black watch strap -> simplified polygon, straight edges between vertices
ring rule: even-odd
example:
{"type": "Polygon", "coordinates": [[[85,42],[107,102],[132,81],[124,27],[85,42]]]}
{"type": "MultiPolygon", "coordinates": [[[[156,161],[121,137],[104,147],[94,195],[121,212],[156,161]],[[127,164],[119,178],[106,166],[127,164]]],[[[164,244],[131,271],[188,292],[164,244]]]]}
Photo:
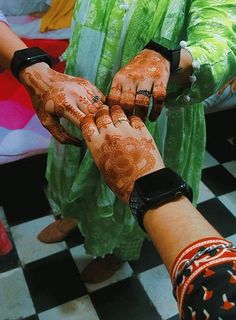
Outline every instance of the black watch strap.
{"type": "Polygon", "coordinates": [[[193,197],[193,193],[191,187],[175,172],[169,168],[164,168],[146,175],[136,180],[134,184],[133,190],[131,193],[129,201],[129,205],[132,213],[141,228],[145,231],[143,223],[143,219],[146,212],[150,209],[157,208],[162,205],[180,198],[181,196],[185,196],[192,202],[193,197]]]}
{"type": "Polygon", "coordinates": [[[181,70],[180,66],[180,58],[181,48],[179,48],[172,50],[165,47],[151,40],[144,48],[144,49],[148,49],[153,50],[160,53],[160,54],[170,62],[170,71],[172,74],[177,72],[181,70]]]}
{"type": "Polygon", "coordinates": [[[12,59],[10,68],[13,75],[19,80],[19,74],[21,70],[32,65],[36,63],[43,62],[47,63],[51,68],[51,59],[47,53],[41,49],[37,47],[30,47],[32,48],[27,48],[20,50],[15,51],[15,52],[12,59]]]}

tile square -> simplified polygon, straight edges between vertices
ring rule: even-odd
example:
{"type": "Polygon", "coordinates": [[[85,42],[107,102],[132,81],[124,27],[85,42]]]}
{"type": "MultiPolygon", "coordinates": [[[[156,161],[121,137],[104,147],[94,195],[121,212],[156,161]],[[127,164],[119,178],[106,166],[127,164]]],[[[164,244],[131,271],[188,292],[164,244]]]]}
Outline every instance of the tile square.
{"type": "Polygon", "coordinates": [[[230,174],[234,176],[236,179],[236,161],[233,161],[225,163],[222,165],[228,170],[230,174]]]}
{"type": "Polygon", "coordinates": [[[198,203],[200,203],[206,201],[215,197],[215,196],[207,187],[201,180],[200,182],[199,190],[199,194],[198,203]]]}
{"type": "Polygon", "coordinates": [[[163,264],[159,266],[146,271],[142,273],[138,276],[146,292],[160,314],[162,319],[165,320],[177,314],[178,310],[176,302],[172,294],[172,286],[169,275],[164,265],[163,264]]]}
{"type": "Polygon", "coordinates": [[[222,234],[222,236],[227,237],[232,235],[235,234],[236,226],[236,219],[231,213],[223,204],[219,199],[215,198],[210,200],[209,200],[199,204],[197,207],[198,209],[202,214],[209,222],[211,224],[218,230],[218,232],[222,234]]]}
{"type": "Polygon", "coordinates": [[[205,185],[217,196],[234,191],[236,188],[236,180],[223,166],[219,165],[220,166],[215,166],[210,168],[204,169],[202,172],[202,180],[205,185]]]}
{"type": "Polygon", "coordinates": [[[18,255],[23,265],[45,257],[58,252],[66,249],[66,245],[65,242],[60,242],[52,244],[47,244],[40,242],[37,238],[38,233],[45,227],[49,224],[55,221],[54,217],[50,215],[24,223],[15,226],[11,228],[12,235],[14,240],[18,255]]]}
{"type": "Polygon", "coordinates": [[[218,162],[223,163],[228,162],[234,160],[235,160],[235,153],[233,145],[229,143],[226,139],[218,137],[216,138],[215,134],[214,136],[210,137],[208,137],[206,145],[207,152],[208,151],[218,162]]]}
{"type": "Polygon", "coordinates": [[[131,266],[135,273],[140,273],[159,265],[163,263],[152,242],[146,239],[145,238],[142,249],[140,257],[137,261],[133,261],[129,262],[131,266]]]}
{"type": "Polygon", "coordinates": [[[216,112],[211,114],[207,114],[206,117],[207,146],[207,150],[211,153],[212,156],[222,163],[230,161],[235,158],[231,158],[235,155],[233,148],[233,145],[226,141],[235,134],[235,123],[236,109],[234,108],[230,110],[225,110],[220,112],[216,112]]]}
{"type": "Polygon", "coordinates": [[[8,225],[4,210],[4,209],[1,205],[0,208],[0,221],[2,221],[6,229],[8,228],[8,225]]]}
{"type": "Polygon", "coordinates": [[[219,163],[208,151],[205,151],[205,155],[203,168],[207,168],[212,167],[220,164],[219,163]]]}
{"type": "Polygon", "coordinates": [[[10,233],[8,233],[9,238],[11,241],[13,245],[13,249],[7,254],[2,256],[0,256],[0,273],[8,271],[12,269],[14,269],[20,266],[21,263],[20,262],[15,246],[14,242],[10,233]]]}
{"type": "Polygon", "coordinates": [[[84,243],[84,238],[80,232],[78,228],[77,228],[73,230],[72,230],[68,236],[65,240],[66,243],[69,248],[70,248],[80,245],[84,243]]]}
{"type": "Polygon", "coordinates": [[[227,240],[232,242],[232,243],[236,245],[236,234],[232,235],[226,238],[227,240]]]}
{"type": "Polygon", "coordinates": [[[22,319],[25,320],[39,320],[38,316],[36,315],[35,315],[22,319]]]}
{"type": "Polygon", "coordinates": [[[236,191],[233,191],[233,192],[223,195],[217,198],[219,198],[219,199],[224,205],[235,217],[236,219],[236,191]]]}
{"type": "Polygon", "coordinates": [[[19,268],[0,274],[0,309],[1,319],[6,320],[18,320],[35,314],[35,310],[24,276],[22,269],[19,268]]]}
{"type": "MultiPolygon", "coordinates": [[[[128,262],[127,262],[122,265],[122,266],[113,276],[105,281],[101,282],[97,284],[93,284],[85,283],[86,289],[87,287],[88,292],[92,292],[107,286],[129,277],[133,274],[133,271],[130,266],[128,262]]],[[[88,264],[90,262],[94,259],[91,255],[86,254],[85,250],[83,246],[84,245],[80,245],[71,249],[71,254],[78,268],[80,273],[81,273],[88,264]]]]}
{"type": "Polygon", "coordinates": [[[14,225],[46,215],[50,209],[49,204],[43,190],[43,187],[46,183],[45,177],[46,155],[39,155],[0,166],[1,186],[2,184],[1,191],[2,204],[9,224],[14,225]]]}
{"type": "Polygon", "coordinates": [[[88,295],[78,298],[72,301],[70,301],[64,304],[39,314],[39,320],[73,320],[99,320],[99,319],[92,303],[88,295]]]}
{"type": "Polygon", "coordinates": [[[145,319],[152,320],[162,320],[155,308],[152,304],[143,288],[140,283],[136,277],[131,277],[110,286],[94,292],[90,294],[91,299],[95,308],[100,319],[105,320],[119,320],[124,319],[141,320],[145,319]]]}
{"type": "Polygon", "coordinates": [[[168,319],[169,320],[179,320],[179,314],[176,314],[176,315],[168,319]]]}
{"type": "Polygon", "coordinates": [[[69,251],[66,250],[28,264],[25,266],[24,271],[25,276],[37,313],[50,309],[86,294],[88,293],[83,283],[81,282],[78,270],[69,251]]]}

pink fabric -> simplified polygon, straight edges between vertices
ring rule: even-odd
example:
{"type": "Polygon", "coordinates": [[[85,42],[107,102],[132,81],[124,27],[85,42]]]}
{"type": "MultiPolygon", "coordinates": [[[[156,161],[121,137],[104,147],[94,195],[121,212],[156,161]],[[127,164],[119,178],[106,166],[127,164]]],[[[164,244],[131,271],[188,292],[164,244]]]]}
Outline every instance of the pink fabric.
{"type": "Polygon", "coordinates": [[[33,109],[23,108],[21,104],[17,101],[13,100],[1,100],[0,103],[0,127],[3,127],[11,130],[20,129],[26,126],[34,114],[34,113],[33,109]]]}

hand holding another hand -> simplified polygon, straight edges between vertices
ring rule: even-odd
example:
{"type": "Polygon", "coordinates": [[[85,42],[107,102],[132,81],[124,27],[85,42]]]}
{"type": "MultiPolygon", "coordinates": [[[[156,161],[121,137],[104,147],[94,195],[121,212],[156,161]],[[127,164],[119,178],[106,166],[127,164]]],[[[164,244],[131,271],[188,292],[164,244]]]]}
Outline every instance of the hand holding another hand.
{"type": "Polygon", "coordinates": [[[60,123],[59,119],[63,117],[71,121],[79,127],[82,119],[86,114],[94,114],[103,106],[104,96],[96,87],[87,80],[70,76],[65,74],[60,73],[50,68],[47,64],[42,62],[43,63],[38,63],[26,68],[21,72],[20,77],[21,81],[29,93],[34,107],[39,118],[42,124],[60,143],[76,145],[78,146],[81,144],[80,140],[70,135],[63,127],[60,123]]]}
{"type": "Polygon", "coordinates": [[[95,117],[86,115],[81,122],[81,128],[84,138],[91,153],[107,184],[116,194],[119,198],[128,203],[130,194],[132,190],[135,180],[142,176],[164,167],[160,154],[151,135],[140,118],[133,115],[128,119],[122,109],[118,106],[114,106],[110,109],[104,108],[98,111],[95,117]]]}

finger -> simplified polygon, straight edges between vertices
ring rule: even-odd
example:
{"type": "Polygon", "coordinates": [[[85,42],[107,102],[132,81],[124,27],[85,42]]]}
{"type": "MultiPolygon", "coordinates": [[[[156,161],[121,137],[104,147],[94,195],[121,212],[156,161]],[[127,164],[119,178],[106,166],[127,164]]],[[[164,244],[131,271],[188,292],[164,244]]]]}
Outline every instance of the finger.
{"type": "Polygon", "coordinates": [[[117,127],[121,126],[122,125],[126,126],[130,126],[129,121],[126,115],[122,109],[119,105],[114,105],[116,106],[112,106],[110,110],[111,118],[113,122],[113,124],[117,127]]]}
{"type": "Polygon", "coordinates": [[[79,96],[78,96],[76,100],[77,108],[79,108],[81,112],[85,113],[83,114],[87,114],[91,113],[88,111],[91,110],[91,106],[94,105],[96,109],[98,105],[97,103],[98,101],[97,99],[93,101],[92,100],[94,96],[90,94],[90,97],[88,98],[86,93],[83,94],[79,96]]]}
{"type": "Polygon", "coordinates": [[[98,103],[100,103],[100,104],[105,102],[105,98],[106,100],[104,93],[103,95],[102,91],[99,90],[95,85],[91,84],[92,92],[93,90],[94,97],[98,97],[98,103]]]}
{"type": "Polygon", "coordinates": [[[135,100],[136,89],[134,85],[130,84],[129,83],[129,87],[122,87],[122,91],[120,100],[119,104],[124,111],[127,115],[132,115],[133,113],[134,106],[135,100]]]}
{"type": "Polygon", "coordinates": [[[52,135],[54,138],[62,144],[71,144],[77,146],[82,146],[82,141],[79,139],[75,137],[74,137],[65,131],[65,130],[59,122],[59,121],[50,117],[50,123],[44,126],[52,135]]]}
{"type": "Polygon", "coordinates": [[[160,114],[164,106],[164,102],[166,97],[166,87],[167,83],[160,82],[162,83],[155,83],[153,87],[153,107],[149,117],[150,122],[151,121],[155,121],[160,114]]]}
{"type": "Polygon", "coordinates": [[[86,115],[81,122],[81,130],[84,138],[87,144],[93,141],[91,140],[99,135],[99,133],[98,129],[94,121],[94,117],[90,115],[86,115]]]}
{"type": "Polygon", "coordinates": [[[147,130],[145,125],[143,121],[142,121],[140,117],[136,116],[133,116],[129,117],[130,124],[133,128],[141,131],[142,130],[147,130]]]}
{"type": "Polygon", "coordinates": [[[80,127],[80,123],[83,118],[88,111],[86,109],[86,112],[82,112],[78,107],[66,102],[64,102],[64,104],[62,106],[57,106],[55,108],[55,112],[59,117],[63,117],[62,116],[67,119],[73,123],[78,127],[80,127]],[[63,115],[61,112],[59,115],[57,109],[60,107],[61,110],[63,110],[63,115]]]}
{"type": "Polygon", "coordinates": [[[107,105],[103,104],[93,104],[92,106],[91,104],[91,109],[88,109],[92,111],[89,113],[95,116],[98,111],[103,110],[108,110],[109,112],[109,107],[107,105]]]}
{"type": "Polygon", "coordinates": [[[108,97],[108,104],[110,107],[114,105],[116,105],[120,103],[120,101],[122,90],[121,84],[114,78],[112,83],[110,91],[108,97]]]}
{"type": "Polygon", "coordinates": [[[104,130],[109,129],[107,128],[113,127],[114,129],[113,123],[111,117],[109,113],[109,110],[105,109],[100,109],[96,114],[94,120],[98,129],[100,133],[104,130]]]}
{"type": "Polygon", "coordinates": [[[144,122],[147,116],[150,98],[151,97],[152,85],[151,83],[143,82],[138,85],[135,100],[135,114],[140,117],[144,122]]]}

